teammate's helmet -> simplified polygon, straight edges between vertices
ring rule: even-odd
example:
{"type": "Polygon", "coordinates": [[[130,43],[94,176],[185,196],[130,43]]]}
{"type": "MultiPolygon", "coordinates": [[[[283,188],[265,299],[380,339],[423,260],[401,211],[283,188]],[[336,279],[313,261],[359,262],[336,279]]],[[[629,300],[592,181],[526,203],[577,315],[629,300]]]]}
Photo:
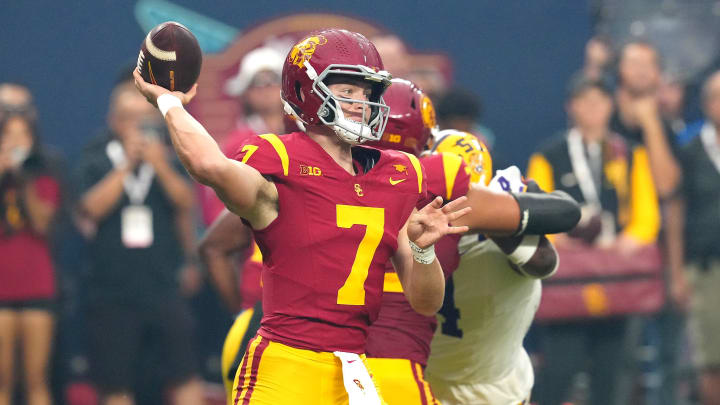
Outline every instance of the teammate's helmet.
{"type": "Polygon", "coordinates": [[[342,140],[355,145],[370,140],[379,140],[386,124],[389,109],[383,100],[382,95],[390,84],[391,75],[384,70],[382,61],[373,44],[361,34],[339,29],[327,29],[309,34],[291,49],[284,63],[282,74],[282,85],[281,96],[287,113],[297,118],[304,126],[325,125],[331,127],[342,140]],[[337,75],[341,75],[366,81],[371,84],[371,92],[367,101],[334,97],[324,80],[337,75]],[[346,119],[340,107],[340,101],[367,104],[370,108],[369,118],[363,113],[363,122],[346,119]]]}
{"type": "Polygon", "coordinates": [[[412,82],[397,78],[392,80],[392,84],[383,97],[390,109],[390,113],[386,128],[380,141],[372,145],[385,149],[395,149],[418,155],[424,150],[428,140],[437,127],[434,108],[430,99],[417,87],[412,82]]]}
{"type": "Polygon", "coordinates": [[[492,165],[492,160],[488,148],[475,136],[470,133],[451,129],[447,129],[436,133],[435,140],[431,150],[434,152],[445,152],[457,154],[463,158],[470,171],[471,178],[470,183],[488,185],[493,176],[492,165]]]}

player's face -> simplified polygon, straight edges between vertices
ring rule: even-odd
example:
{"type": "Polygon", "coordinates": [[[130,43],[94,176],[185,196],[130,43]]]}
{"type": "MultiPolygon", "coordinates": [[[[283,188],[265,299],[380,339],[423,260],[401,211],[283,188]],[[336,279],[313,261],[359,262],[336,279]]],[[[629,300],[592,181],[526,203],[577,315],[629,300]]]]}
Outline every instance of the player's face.
{"type": "MultiPolygon", "coordinates": [[[[329,89],[336,98],[341,99],[350,99],[364,101],[368,101],[371,93],[371,86],[359,80],[348,80],[346,81],[327,85],[329,89]]],[[[370,106],[366,104],[360,103],[342,102],[341,100],[340,105],[345,118],[358,122],[368,123],[370,115],[370,106]]]]}
{"type": "Polygon", "coordinates": [[[596,88],[589,88],[570,101],[569,111],[576,125],[581,128],[596,130],[603,129],[607,127],[612,110],[612,101],[609,95],[596,88]]]}

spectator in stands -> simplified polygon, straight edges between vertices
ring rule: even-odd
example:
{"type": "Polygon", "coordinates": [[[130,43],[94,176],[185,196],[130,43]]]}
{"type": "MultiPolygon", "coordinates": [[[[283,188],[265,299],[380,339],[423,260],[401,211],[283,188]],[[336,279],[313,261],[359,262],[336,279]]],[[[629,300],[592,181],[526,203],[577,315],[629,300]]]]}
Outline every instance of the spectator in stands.
{"type": "Polygon", "coordinates": [[[19,84],[6,82],[4,83],[0,83],[0,119],[3,112],[18,111],[23,111],[29,115],[31,119],[36,119],[37,114],[33,102],[32,95],[28,88],[19,84]]]}
{"type": "Polygon", "coordinates": [[[172,404],[203,404],[203,386],[198,377],[192,335],[192,317],[181,295],[181,288],[190,289],[197,273],[194,251],[194,194],[183,170],[171,159],[161,131],[162,121],[157,112],[134,87],[127,72],[111,93],[108,117],[109,129],[88,144],[79,163],[79,184],[82,193],[78,205],[80,216],[91,224],[90,244],[89,309],[87,316],[92,372],[106,405],[134,404],[139,360],[150,347],[158,347],[163,361],[152,373],[164,377],[164,387],[174,388],[171,398],[172,404]]]}
{"type": "Polygon", "coordinates": [[[720,234],[720,210],[717,205],[720,198],[720,103],[720,70],[708,78],[702,90],[703,109],[707,119],[698,136],[680,150],[679,155],[683,175],[681,189],[671,205],[670,215],[681,219],[677,224],[674,220],[667,228],[672,279],[670,296],[679,308],[688,309],[691,342],[694,350],[693,360],[700,375],[701,396],[703,405],[720,404],[720,317],[717,311],[720,306],[720,250],[717,245],[720,234]]]}
{"type": "Polygon", "coordinates": [[[661,76],[660,57],[657,51],[649,42],[634,41],[626,44],[621,50],[618,71],[619,84],[615,93],[617,108],[611,119],[610,129],[631,141],[645,144],[658,196],[662,199],[668,197],[675,189],[678,183],[680,174],[679,166],[673,155],[674,141],[673,132],[661,116],[658,99],[658,91],[661,76]]]}
{"type": "MultiPolygon", "coordinates": [[[[611,129],[633,141],[640,142],[645,145],[659,199],[664,203],[677,189],[680,179],[680,168],[676,155],[678,148],[675,133],[667,120],[670,116],[663,117],[663,103],[674,110],[673,117],[682,113],[683,104],[678,94],[669,96],[669,88],[663,85],[660,55],[650,43],[641,41],[631,41],[622,48],[618,67],[619,85],[615,95],[618,109],[611,122],[611,129]]],[[[682,340],[683,318],[671,308],[664,308],[658,315],[656,320],[660,336],[658,351],[662,380],[660,386],[662,398],[670,403],[674,402],[678,347],[678,343],[682,340]]],[[[664,215],[662,224],[667,227],[676,226],[670,223],[678,218],[672,215],[664,215]]],[[[663,203],[664,212],[670,213],[672,209],[663,203]]]]}
{"type": "MultiPolygon", "coordinates": [[[[222,146],[224,153],[228,155],[234,155],[242,144],[252,136],[267,133],[282,134],[287,133],[285,115],[280,97],[280,80],[285,53],[283,53],[274,46],[263,46],[247,53],[241,61],[237,75],[228,80],[225,86],[226,93],[237,98],[242,105],[243,117],[238,123],[237,129],[229,134],[222,146]]],[[[223,210],[224,205],[217,197],[211,188],[204,186],[199,186],[203,215],[203,221],[205,225],[210,225],[216,217],[223,210]]]]}
{"type": "Polygon", "coordinates": [[[658,100],[660,112],[663,120],[668,123],[672,131],[672,135],[676,136],[686,129],[685,110],[685,99],[686,85],[677,77],[667,73],[662,76],[658,91],[658,100]]]}
{"type": "Polygon", "coordinates": [[[249,137],[257,134],[270,133],[278,134],[285,133],[284,115],[283,106],[279,96],[281,81],[282,67],[285,55],[280,51],[271,46],[263,46],[247,53],[242,59],[237,75],[228,80],[225,87],[226,93],[237,98],[242,105],[243,111],[243,117],[238,124],[236,131],[230,134],[226,147],[239,146],[249,137]]]}
{"type": "MultiPolygon", "coordinates": [[[[655,241],[660,225],[659,209],[645,148],[612,132],[608,126],[613,106],[610,90],[601,82],[580,77],[570,85],[567,108],[573,127],[551,140],[530,158],[527,177],[534,179],[542,189],[548,192],[559,189],[567,192],[583,205],[583,217],[575,231],[555,237],[555,246],[568,248],[581,243],[594,243],[599,250],[604,248],[630,255],[639,247],[655,241]]],[[[623,350],[627,324],[627,317],[610,318],[575,321],[545,325],[539,330],[540,350],[544,353],[545,365],[538,374],[537,395],[533,395],[542,405],[558,405],[567,400],[573,375],[584,368],[585,359],[590,357],[590,404],[614,404],[624,357],[631,356],[623,350]]]]}
{"type": "Polygon", "coordinates": [[[582,71],[582,75],[587,78],[593,80],[604,80],[608,79],[613,60],[613,53],[609,42],[607,38],[600,36],[593,36],[587,43],[585,49],[585,56],[584,65],[582,71]]]}
{"type": "Polygon", "coordinates": [[[370,38],[375,46],[383,61],[384,68],[395,77],[406,78],[411,69],[411,57],[403,40],[396,35],[388,33],[383,33],[370,38]]]}
{"type": "Polygon", "coordinates": [[[471,133],[479,137],[482,142],[492,149],[494,144],[495,136],[492,130],[481,124],[480,120],[482,116],[482,104],[480,98],[468,90],[459,87],[455,87],[446,91],[440,96],[435,104],[439,130],[452,129],[471,133]]]}
{"type": "Polygon", "coordinates": [[[37,136],[33,109],[26,108],[23,112],[16,110],[5,112],[0,119],[0,405],[14,404],[13,389],[17,380],[21,380],[25,390],[25,397],[29,405],[48,405],[52,403],[48,379],[48,363],[52,350],[55,324],[54,303],[56,296],[56,276],[48,237],[61,201],[60,182],[55,176],[57,169],[37,136]],[[16,349],[18,345],[22,348],[23,378],[16,378],[16,349]]]}

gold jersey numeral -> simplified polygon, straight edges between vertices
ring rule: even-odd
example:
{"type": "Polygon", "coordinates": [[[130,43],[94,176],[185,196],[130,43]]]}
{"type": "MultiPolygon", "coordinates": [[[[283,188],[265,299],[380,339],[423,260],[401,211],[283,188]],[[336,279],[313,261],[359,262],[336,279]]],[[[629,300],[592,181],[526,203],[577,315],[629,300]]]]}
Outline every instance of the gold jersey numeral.
{"type": "Polygon", "coordinates": [[[337,305],[365,305],[365,293],[364,284],[368,276],[370,264],[384,234],[384,208],[343,205],[336,205],[337,217],[337,227],[350,229],[354,225],[366,225],[365,233],[359,245],[349,274],[342,287],[338,290],[337,299],[337,305]]]}

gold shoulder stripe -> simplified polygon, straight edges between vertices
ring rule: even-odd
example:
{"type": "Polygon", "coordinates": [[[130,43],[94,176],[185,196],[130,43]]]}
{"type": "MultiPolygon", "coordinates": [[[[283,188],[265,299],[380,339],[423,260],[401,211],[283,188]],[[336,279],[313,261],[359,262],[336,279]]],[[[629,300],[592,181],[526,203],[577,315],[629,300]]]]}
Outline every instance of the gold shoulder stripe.
{"type": "Polygon", "coordinates": [[[387,272],[384,276],[384,281],[383,292],[389,292],[402,293],[403,291],[402,285],[401,285],[398,274],[394,272],[387,272]]]}
{"type": "Polygon", "coordinates": [[[463,160],[460,156],[454,154],[446,153],[442,153],[443,166],[444,172],[444,176],[446,188],[446,200],[450,200],[452,196],[452,193],[457,175],[463,160]]]}
{"type": "Polygon", "coordinates": [[[403,153],[408,157],[410,161],[416,172],[418,181],[418,192],[422,194],[422,183],[423,177],[422,172],[421,165],[417,157],[411,154],[405,152],[401,152],[403,153]]]}
{"type": "Polygon", "coordinates": [[[274,134],[264,134],[259,136],[266,140],[273,146],[281,161],[284,176],[288,176],[289,168],[289,157],[285,146],[278,136],[274,134]]]}

